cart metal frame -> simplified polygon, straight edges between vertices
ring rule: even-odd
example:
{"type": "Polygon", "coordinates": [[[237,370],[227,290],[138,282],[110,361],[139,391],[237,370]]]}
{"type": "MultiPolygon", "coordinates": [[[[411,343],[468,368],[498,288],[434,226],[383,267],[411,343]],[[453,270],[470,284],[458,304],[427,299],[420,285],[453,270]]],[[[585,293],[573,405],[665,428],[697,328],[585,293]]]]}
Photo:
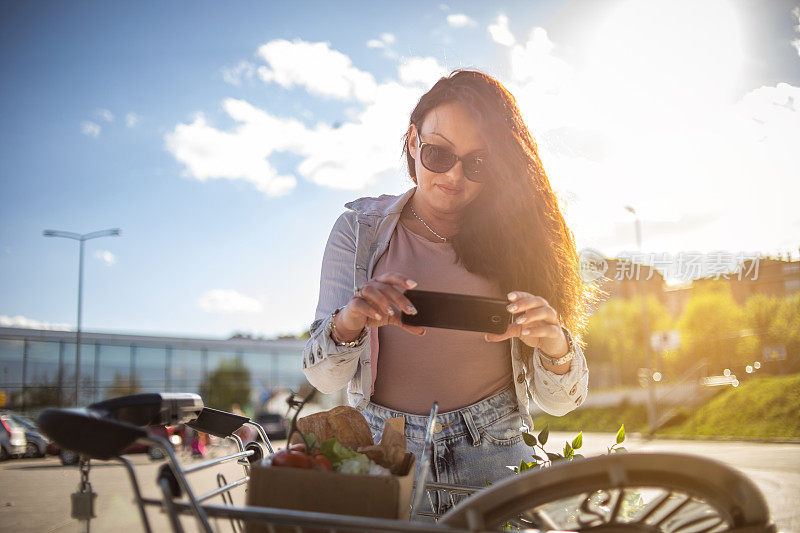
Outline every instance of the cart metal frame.
{"type": "MultiPolygon", "coordinates": [[[[39,425],[57,444],[81,454],[81,492],[85,492],[91,460],[116,461],[127,471],[145,532],[153,531],[145,508],[158,507],[168,516],[173,532],[184,532],[181,516],[192,515],[201,531],[214,532],[210,519],[227,519],[235,532],[243,531],[246,522],[265,524],[269,532],[288,527],[299,533],[309,529],[336,532],[478,532],[512,528],[529,531],[565,529],[564,524],[571,524],[570,530],[603,532],[618,531],[670,531],[676,533],[731,531],[742,533],[774,533],[764,497],[750,480],[730,467],[705,458],[676,454],[617,454],[557,464],[543,470],[532,470],[483,488],[427,482],[432,428],[438,414],[435,404],[429,417],[422,471],[411,514],[433,517],[438,522],[430,523],[235,505],[230,491],[249,482],[250,464],[275,451],[263,427],[244,417],[203,407],[198,395],[161,393],[118,398],[80,409],[47,409],[39,416],[39,425]],[[184,466],[167,439],[147,434],[143,427],[151,425],[171,425],[184,423],[194,430],[234,441],[236,452],[184,466]],[[162,450],[165,458],[155,481],[161,492],[161,499],[143,497],[133,463],[118,453],[134,440],[162,450]],[[243,476],[229,482],[222,473],[216,473],[217,488],[196,495],[187,476],[234,461],[243,468],[243,476]],[[433,491],[450,495],[452,505],[443,516],[419,512],[422,495],[433,491]],[[660,492],[638,507],[638,516],[628,516],[630,496],[647,490],[660,492]],[[244,443],[234,432],[245,425],[254,428],[263,442],[244,443]],[[456,503],[454,496],[469,496],[456,503]],[[219,496],[223,503],[210,503],[219,496]]],[[[93,511],[72,512],[88,530],[93,511]]]]}

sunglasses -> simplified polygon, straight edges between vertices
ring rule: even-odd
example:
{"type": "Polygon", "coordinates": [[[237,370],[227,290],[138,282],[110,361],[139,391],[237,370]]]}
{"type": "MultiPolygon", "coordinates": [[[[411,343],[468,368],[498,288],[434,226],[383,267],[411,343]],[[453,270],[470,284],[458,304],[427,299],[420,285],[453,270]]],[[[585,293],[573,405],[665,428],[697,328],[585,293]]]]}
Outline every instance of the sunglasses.
{"type": "Polygon", "coordinates": [[[421,164],[428,170],[435,173],[443,173],[448,171],[459,161],[461,161],[464,174],[467,179],[474,182],[484,182],[488,177],[489,170],[487,157],[483,155],[470,155],[463,157],[458,156],[450,150],[444,147],[422,141],[419,130],[416,131],[417,137],[421,164]]]}

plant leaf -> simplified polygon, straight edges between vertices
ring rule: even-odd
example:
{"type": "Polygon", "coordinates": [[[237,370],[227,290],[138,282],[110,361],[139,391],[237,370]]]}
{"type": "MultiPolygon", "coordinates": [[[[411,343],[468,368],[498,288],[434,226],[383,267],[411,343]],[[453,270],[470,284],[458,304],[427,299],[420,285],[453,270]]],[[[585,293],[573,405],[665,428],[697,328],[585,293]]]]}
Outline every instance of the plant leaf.
{"type": "Polygon", "coordinates": [[[534,453],[532,456],[534,460],[534,461],[541,462],[545,461],[547,460],[543,458],[538,455],[539,454],[534,453]]]}
{"type": "Polygon", "coordinates": [[[548,439],[549,435],[549,424],[546,424],[545,426],[539,434],[538,439],[543,447],[546,443],[548,439]]]}
{"type": "Polygon", "coordinates": [[[619,444],[623,442],[625,438],[625,429],[624,424],[622,424],[619,429],[616,436],[616,443],[619,444]]]}
{"type": "Polygon", "coordinates": [[[522,472],[527,470],[530,468],[528,464],[528,463],[523,460],[521,460],[519,468],[519,472],[522,472]]]}
{"type": "Polygon", "coordinates": [[[627,449],[623,447],[619,447],[614,449],[614,452],[618,453],[622,453],[627,452],[627,449]]]}
{"type": "Polygon", "coordinates": [[[565,442],[564,452],[563,453],[565,458],[570,456],[574,453],[572,448],[568,442],[565,442]]]}
{"type": "Polygon", "coordinates": [[[571,445],[574,450],[581,448],[582,444],[582,430],[573,440],[571,445]]]}
{"type": "Polygon", "coordinates": [[[529,446],[529,447],[533,447],[536,446],[537,442],[536,437],[531,434],[527,432],[523,432],[522,434],[525,444],[529,446]]]}
{"type": "Polygon", "coordinates": [[[556,453],[546,452],[548,457],[551,461],[556,461],[560,460],[564,458],[562,455],[556,453]]]}

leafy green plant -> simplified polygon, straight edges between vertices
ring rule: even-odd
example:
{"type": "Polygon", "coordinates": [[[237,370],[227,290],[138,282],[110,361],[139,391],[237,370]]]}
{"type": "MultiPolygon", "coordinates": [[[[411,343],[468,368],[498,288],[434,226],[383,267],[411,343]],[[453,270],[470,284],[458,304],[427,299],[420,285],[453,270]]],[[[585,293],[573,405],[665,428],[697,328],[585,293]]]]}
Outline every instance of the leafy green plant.
{"type": "MultiPolygon", "coordinates": [[[[532,462],[522,459],[519,466],[509,467],[517,474],[528,470],[542,468],[549,466],[555,462],[567,460],[583,459],[584,455],[574,452],[583,446],[583,438],[582,431],[570,441],[565,442],[562,453],[548,452],[544,447],[549,439],[549,425],[545,425],[537,436],[526,432],[522,434],[524,442],[533,449],[532,462]]],[[[607,448],[607,454],[626,452],[625,448],[621,446],[625,439],[625,428],[623,423],[617,432],[614,444],[607,448]]]]}

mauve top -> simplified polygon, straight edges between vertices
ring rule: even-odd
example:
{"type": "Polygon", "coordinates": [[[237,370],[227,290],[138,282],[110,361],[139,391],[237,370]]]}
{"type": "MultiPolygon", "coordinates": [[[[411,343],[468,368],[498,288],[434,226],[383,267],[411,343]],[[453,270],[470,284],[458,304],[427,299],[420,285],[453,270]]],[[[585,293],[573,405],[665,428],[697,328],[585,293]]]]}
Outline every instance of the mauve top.
{"type": "MultiPolygon", "coordinates": [[[[377,365],[372,401],[389,408],[413,414],[428,415],[434,401],[439,401],[439,412],[452,411],[485,399],[513,383],[513,373],[508,342],[488,342],[484,340],[484,333],[427,327],[425,336],[414,335],[396,326],[389,325],[378,328],[378,335],[372,335],[380,349],[380,357],[376,357],[378,346],[372,346],[373,364],[377,365]]],[[[497,283],[467,271],[458,261],[451,243],[432,242],[408,229],[401,220],[396,227],[386,251],[375,265],[373,277],[389,271],[397,271],[418,282],[416,289],[500,298],[504,298],[497,283]]]]}

